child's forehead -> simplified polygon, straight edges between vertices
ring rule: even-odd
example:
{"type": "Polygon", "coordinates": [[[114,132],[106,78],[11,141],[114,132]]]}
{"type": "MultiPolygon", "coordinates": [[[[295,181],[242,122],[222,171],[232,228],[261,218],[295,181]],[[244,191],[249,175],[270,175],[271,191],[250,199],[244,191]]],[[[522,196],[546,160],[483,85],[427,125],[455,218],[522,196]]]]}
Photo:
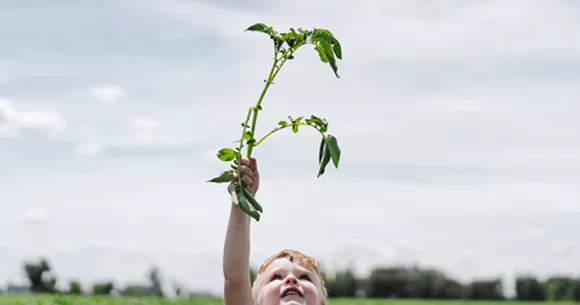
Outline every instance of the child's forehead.
{"type": "Polygon", "coordinates": [[[271,263],[266,270],[267,271],[273,270],[276,269],[304,269],[309,270],[309,268],[301,262],[299,261],[291,261],[287,258],[278,258],[271,262],[271,263]]]}

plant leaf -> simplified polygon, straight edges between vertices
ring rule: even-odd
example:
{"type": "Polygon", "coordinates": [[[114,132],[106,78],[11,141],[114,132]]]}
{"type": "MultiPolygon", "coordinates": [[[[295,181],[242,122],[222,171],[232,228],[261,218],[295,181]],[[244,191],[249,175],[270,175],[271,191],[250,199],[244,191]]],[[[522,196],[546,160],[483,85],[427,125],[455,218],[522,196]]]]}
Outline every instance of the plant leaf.
{"type": "Polygon", "coordinates": [[[229,185],[227,189],[230,194],[232,203],[235,205],[237,205],[239,204],[238,195],[237,197],[236,187],[237,183],[233,183],[229,185]]]}
{"type": "Polygon", "coordinates": [[[246,31],[255,31],[259,32],[268,33],[268,31],[269,27],[266,25],[262,23],[257,23],[247,28],[246,31]]]}
{"type": "Polygon", "coordinates": [[[289,125],[288,122],[284,121],[279,121],[278,125],[281,127],[287,127],[289,125]]]}
{"type": "Polygon", "coordinates": [[[292,127],[293,132],[296,133],[299,131],[299,125],[301,121],[303,118],[304,117],[299,117],[293,120],[292,121],[293,126],[292,127]]]}
{"type": "Polygon", "coordinates": [[[320,131],[324,133],[325,131],[326,133],[328,124],[325,119],[322,119],[314,115],[311,115],[311,116],[307,121],[308,124],[315,124],[318,128],[319,126],[320,131]]]}
{"type": "Polygon", "coordinates": [[[261,213],[263,212],[263,208],[259,203],[246,188],[242,188],[243,191],[245,196],[248,200],[251,205],[259,212],[261,213]]]}
{"type": "MultiPolygon", "coordinates": [[[[331,158],[327,143],[325,143],[322,147],[322,157],[320,161],[319,169],[317,177],[319,177],[324,174],[326,168],[331,158]]],[[[323,139],[322,141],[326,142],[324,138],[323,139]]]]}
{"type": "Polygon", "coordinates": [[[221,161],[228,162],[234,160],[238,155],[238,154],[234,149],[228,148],[223,148],[218,151],[217,156],[221,161]]]}
{"type": "Polygon", "coordinates": [[[337,72],[338,68],[337,66],[335,57],[330,45],[325,41],[321,41],[320,43],[323,47],[325,53],[329,64],[337,78],[341,78],[340,77],[337,72]]]}
{"type": "Polygon", "coordinates": [[[337,58],[342,60],[342,53],[341,46],[339,42],[335,37],[331,37],[332,42],[331,43],[332,47],[337,58]]]}
{"type": "Polygon", "coordinates": [[[331,46],[334,53],[338,59],[342,59],[342,53],[341,46],[339,42],[329,30],[325,29],[315,29],[313,33],[313,36],[312,41],[316,42],[317,41],[324,41],[330,45],[331,46]]]}
{"type": "Polygon", "coordinates": [[[318,160],[319,164],[320,165],[322,161],[324,149],[326,144],[324,137],[322,137],[319,148],[319,156],[318,160]]]}
{"type": "Polygon", "coordinates": [[[215,177],[207,181],[207,182],[220,183],[230,182],[234,177],[234,172],[233,170],[229,170],[221,173],[221,175],[217,177],[215,177]]]}
{"type": "Polygon", "coordinates": [[[329,151],[335,168],[338,168],[341,153],[340,149],[338,145],[337,139],[333,136],[329,134],[329,135],[326,136],[326,140],[328,148],[329,151]]]}
{"type": "Polygon", "coordinates": [[[297,41],[296,36],[297,36],[295,33],[291,32],[287,33],[282,34],[282,38],[287,44],[290,48],[293,48],[297,41]]]}
{"type": "Polygon", "coordinates": [[[323,29],[314,29],[311,40],[312,43],[316,45],[316,49],[320,55],[321,59],[324,63],[329,63],[333,71],[337,78],[341,78],[340,77],[337,72],[338,68],[336,62],[335,55],[336,53],[336,58],[342,59],[342,52],[340,44],[330,31],[323,29]],[[321,54],[324,53],[324,56],[321,54]]]}
{"type": "Polygon", "coordinates": [[[292,129],[293,132],[296,133],[299,131],[299,125],[297,124],[293,124],[292,129]]]}
{"type": "Polygon", "coordinates": [[[315,50],[318,52],[320,59],[323,63],[328,63],[328,59],[325,51],[323,46],[319,44],[316,44],[315,46],[315,50]]]}
{"type": "Polygon", "coordinates": [[[257,210],[253,207],[244,193],[242,187],[236,187],[236,191],[235,191],[237,195],[239,203],[238,206],[239,206],[241,210],[253,218],[257,221],[261,220],[260,219],[260,215],[257,210]]]}

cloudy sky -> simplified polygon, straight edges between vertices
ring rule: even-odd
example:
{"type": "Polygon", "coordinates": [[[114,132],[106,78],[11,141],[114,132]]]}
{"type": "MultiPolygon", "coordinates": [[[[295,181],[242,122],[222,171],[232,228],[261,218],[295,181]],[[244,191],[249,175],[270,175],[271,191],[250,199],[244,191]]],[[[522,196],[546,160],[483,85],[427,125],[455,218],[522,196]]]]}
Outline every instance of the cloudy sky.
{"type": "Polygon", "coordinates": [[[580,100],[580,39],[580,5],[574,1],[449,1],[333,0],[233,1],[153,0],[49,1],[0,1],[0,281],[18,281],[21,261],[47,255],[60,279],[78,278],[85,283],[113,277],[121,283],[140,280],[151,262],[160,265],[165,277],[193,288],[221,293],[221,254],[229,208],[226,187],[204,182],[228,167],[214,156],[219,148],[233,145],[248,107],[255,103],[271,62],[271,42],[266,36],[242,31],[258,20],[285,31],[288,27],[328,27],[342,42],[344,58],[339,64],[339,80],[310,47],[304,47],[283,70],[265,100],[257,131],[262,135],[286,117],[315,114],[326,118],[343,151],[340,169],[329,168],[323,177],[316,179],[318,135],[311,130],[275,134],[254,151],[263,177],[259,197],[265,209],[262,221],[253,225],[253,265],[281,248],[295,248],[317,257],[330,269],[353,261],[361,274],[378,263],[416,262],[442,268],[460,279],[498,275],[510,280],[515,272],[532,272],[539,275],[580,271],[580,100]]]}

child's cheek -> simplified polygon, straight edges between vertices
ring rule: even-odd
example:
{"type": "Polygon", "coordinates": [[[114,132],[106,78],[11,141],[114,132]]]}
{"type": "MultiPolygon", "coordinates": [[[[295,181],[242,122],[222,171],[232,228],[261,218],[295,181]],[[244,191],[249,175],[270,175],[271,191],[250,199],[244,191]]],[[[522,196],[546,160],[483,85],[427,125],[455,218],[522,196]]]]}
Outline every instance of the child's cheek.
{"type": "Polygon", "coordinates": [[[265,288],[264,295],[266,303],[264,304],[277,304],[278,299],[280,291],[280,285],[275,283],[269,283],[265,288]]]}
{"type": "Polygon", "coordinates": [[[304,284],[303,287],[305,294],[307,304],[315,304],[317,305],[318,297],[318,292],[317,288],[314,284],[310,283],[306,284],[304,284]]]}

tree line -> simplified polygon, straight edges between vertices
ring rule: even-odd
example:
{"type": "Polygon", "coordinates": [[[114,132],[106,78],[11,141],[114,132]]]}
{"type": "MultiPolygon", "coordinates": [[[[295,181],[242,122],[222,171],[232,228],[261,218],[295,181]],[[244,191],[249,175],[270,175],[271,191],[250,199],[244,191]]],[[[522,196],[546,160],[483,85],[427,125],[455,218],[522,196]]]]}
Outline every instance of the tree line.
{"type": "Polygon", "coordinates": [[[542,280],[532,274],[520,274],[515,277],[515,297],[506,297],[503,280],[499,277],[478,279],[463,283],[451,277],[441,270],[434,268],[423,268],[416,266],[381,266],[374,268],[366,278],[358,278],[352,268],[340,269],[331,276],[323,274],[327,287],[329,297],[333,298],[337,297],[396,298],[404,299],[475,300],[491,300],[495,301],[508,300],[531,301],[580,301],[580,278],[555,275],[542,280]]]}
{"type": "MultiPolygon", "coordinates": [[[[351,266],[346,268],[336,270],[332,275],[326,272],[321,272],[330,298],[373,298],[377,299],[392,298],[404,299],[479,300],[560,301],[580,301],[580,278],[558,275],[551,276],[545,279],[541,279],[531,274],[521,274],[515,277],[515,296],[510,298],[505,293],[503,280],[499,277],[473,280],[468,282],[461,282],[453,278],[440,269],[434,268],[423,268],[415,265],[411,266],[398,265],[400,266],[380,266],[373,268],[367,277],[358,277],[351,266]]],[[[37,293],[86,294],[78,281],[70,281],[67,289],[59,291],[56,287],[57,280],[55,276],[51,275],[51,266],[47,259],[40,259],[34,262],[26,262],[23,267],[29,282],[30,293],[37,293]]],[[[127,296],[149,296],[166,297],[160,278],[158,268],[153,266],[146,272],[150,284],[145,286],[134,285],[123,287],[115,287],[114,283],[108,281],[93,283],[89,294],[98,295],[109,295],[115,293],[127,296]]],[[[194,293],[185,293],[184,287],[172,283],[173,295],[192,297],[201,296],[194,293]]],[[[256,276],[256,270],[252,268],[249,275],[252,282],[256,276]]]]}

